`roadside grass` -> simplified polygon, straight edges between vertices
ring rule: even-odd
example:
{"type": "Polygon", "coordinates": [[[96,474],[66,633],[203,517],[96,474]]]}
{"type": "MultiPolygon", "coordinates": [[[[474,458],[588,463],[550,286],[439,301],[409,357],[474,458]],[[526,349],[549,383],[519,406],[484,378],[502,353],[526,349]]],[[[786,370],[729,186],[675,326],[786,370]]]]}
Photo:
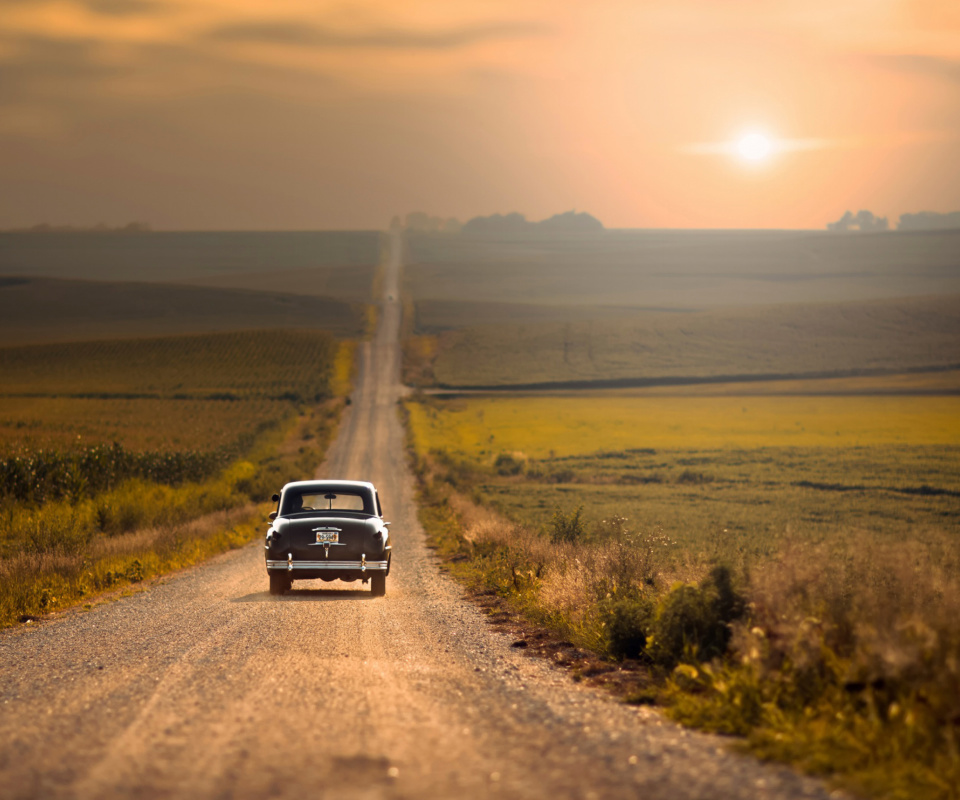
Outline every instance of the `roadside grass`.
{"type": "Polygon", "coordinates": [[[652,399],[671,424],[644,425],[653,409],[643,404],[627,426],[617,414],[639,398],[592,398],[484,398],[407,401],[408,431],[420,489],[421,519],[431,541],[454,575],[481,593],[493,593],[531,623],[608,660],[646,670],[649,682],[625,698],[629,702],[660,702],[674,718],[697,727],[744,736],[744,746],[762,757],[785,760],[851,789],[884,798],[957,798],[960,774],[960,465],[956,397],[729,398],[730,409],[714,398],[652,399]],[[787,407],[803,430],[769,425],[787,407]],[[745,422],[732,413],[744,405],[756,409],[745,422]],[[721,421],[731,415],[739,426],[731,437],[721,421]]]}

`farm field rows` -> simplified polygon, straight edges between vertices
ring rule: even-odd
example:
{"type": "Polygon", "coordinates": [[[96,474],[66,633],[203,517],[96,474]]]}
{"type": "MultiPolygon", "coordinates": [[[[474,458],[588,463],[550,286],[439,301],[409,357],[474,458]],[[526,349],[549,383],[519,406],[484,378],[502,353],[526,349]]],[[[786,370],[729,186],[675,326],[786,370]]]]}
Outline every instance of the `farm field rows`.
{"type": "Polygon", "coordinates": [[[197,450],[208,451],[231,446],[240,438],[267,422],[285,418],[296,405],[288,400],[271,400],[257,397],[242,401],[200,399],[80,397],[48,396],[0,396],[0,456],[9,452],[43,449],[74,449],[116,442],[130,450],[197,450]]]}
{"type": "Polygon", "coordinates": [[[337,345],[331,334],[321,331],[269,330],[232,332],[163,338],[64,343],[0,349],[0,371],[4,376],[2,395],[109,396],[113,395],[176,398],[236,399],[241,397],[276,398],[305,402],[322,396],[329,388],[337,345]]]}

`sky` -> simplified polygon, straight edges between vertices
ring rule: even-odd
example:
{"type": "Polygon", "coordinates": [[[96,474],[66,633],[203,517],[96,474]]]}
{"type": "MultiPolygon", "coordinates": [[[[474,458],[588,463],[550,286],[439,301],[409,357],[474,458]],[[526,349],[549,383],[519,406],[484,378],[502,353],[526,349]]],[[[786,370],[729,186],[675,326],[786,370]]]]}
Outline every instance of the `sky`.
{"type": "Polygon", "coordinates": [[[326,2],[322,0],[0,0],[0,229],[41,223],[84,225],[145,221],[158,229],[306,229],[385,228],[393,215],[416,210],[461,218],[516,210],[535,220],[572,209],[593,213],[609,227],[702,228],[821,228],[847,210],[868,209],[893,221],[903,212],[960,210],[960,0],[433,0],[326,2]]]}

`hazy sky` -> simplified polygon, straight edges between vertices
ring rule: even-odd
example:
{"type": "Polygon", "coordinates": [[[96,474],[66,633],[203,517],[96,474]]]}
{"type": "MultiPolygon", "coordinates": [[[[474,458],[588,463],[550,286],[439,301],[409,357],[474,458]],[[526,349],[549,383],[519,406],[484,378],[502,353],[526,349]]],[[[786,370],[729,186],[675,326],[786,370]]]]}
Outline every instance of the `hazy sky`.
{"type": "Polygon", "coordinates": [[[535,220],[571,208],[592,212],[611,227],[821,227],[850,207],[896,218],[905,211],[960,209],[960,0],[676,0],[323,2],[319,0],[0,0],[0,228],[48,222],[78,224],[145,220],[160,228],[384,228],[393,214],[416,210],[461,217],[516,210],[535,220]],[[755,148],[741,155],[737,143],[752,132],[755,148]]]}

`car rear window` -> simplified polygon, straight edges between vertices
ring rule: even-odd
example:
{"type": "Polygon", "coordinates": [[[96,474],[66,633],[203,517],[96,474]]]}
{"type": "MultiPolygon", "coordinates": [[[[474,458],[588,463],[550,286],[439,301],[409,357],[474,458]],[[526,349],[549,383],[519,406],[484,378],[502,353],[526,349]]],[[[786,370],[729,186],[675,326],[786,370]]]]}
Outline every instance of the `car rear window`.
{"type": "Polygon", "coordinates": [[[284,508],[281,514],[293,514],[305,511],[348,511],[372,513],[366,507],[365,497],[362,493],[350,492],[331,492],[314,493],[309,492],[294,494],[284,498],[284,508]]]}

